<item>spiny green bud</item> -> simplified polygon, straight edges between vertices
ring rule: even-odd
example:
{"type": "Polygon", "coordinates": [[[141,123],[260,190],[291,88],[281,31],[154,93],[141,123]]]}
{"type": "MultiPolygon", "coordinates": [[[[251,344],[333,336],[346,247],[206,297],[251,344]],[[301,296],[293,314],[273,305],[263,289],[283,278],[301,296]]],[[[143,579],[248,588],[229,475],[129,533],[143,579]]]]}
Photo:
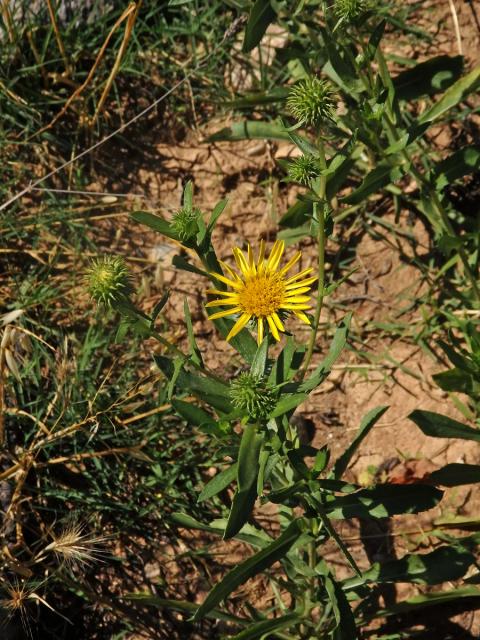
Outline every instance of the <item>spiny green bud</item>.
{"type": "Polygon", "coordinates": [[[309,187],[313,181],[319,174],[319,168],[317,159],[312,155],[304,155],[296,158],[289,164],[288,171],[289,178],[293,181],[309,187]]]}
{"type": "Polygon", "coordinates": [[[311,77],[300,82],[290,90],[287,100],[287,106],[291,113],[298,121],[308,125],[320,124],[324,120],[333,120],[335,103],[334,96],[331,86],[328,81],[313,77],[311,77]]]}
{"type": "Polygon", "coordinates": [[[354,21],[369,10],[372,4],[371,0],[335,0],[334,5],[334,10],[337,16],[346,22],[350,22],[354,21]]]}
{"type": "Polygon", "coordinates": [[[198,221],[201,216],[201,211],[197,208],[183,207],[174,214],[171,221],[171,228],[178,236],[181,241],[185,243],[194,239],[199,231],[199,226],[198,221]]]}
{"type": "Polygon", "coordinates": [[[121,302],[125,302],[131,293],[132,289],[129,272],[123,258],[114,256],[103,256],[103,257],[93,260],[86,272],[85,278],[89,294],[96,302],[110,308],[121,302]]]}
{"type": "Polygon", "coordinates": [[[249,372],[243,372],[235,379],[230,383],[230,397],[234,406],[247,412],[250,417],[255,420],[265,418],[272,412],[276,405],[276,394],[273,388],[267,384],[263,377],[256,376],[249,372]]]}

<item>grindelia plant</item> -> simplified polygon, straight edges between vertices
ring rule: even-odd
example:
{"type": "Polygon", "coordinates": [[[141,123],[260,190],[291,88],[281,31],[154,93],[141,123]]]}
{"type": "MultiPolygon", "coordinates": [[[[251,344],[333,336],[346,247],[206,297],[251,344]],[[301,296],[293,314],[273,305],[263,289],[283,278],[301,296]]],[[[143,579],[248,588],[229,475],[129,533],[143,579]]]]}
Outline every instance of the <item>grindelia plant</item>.
{"type": "MultiPolygon", "coordinates": [[[[335,522],[353,518],[372,519],[427,510],[439,503],[443,493],[434,483],[410,485],[380,484],[366,488],[345,480],[343,476],[361,443],[388,408],[382,405],[367,413],[350,445],[333,461],[328,448],[305,440],[297,430],[292,415],[324,381],[347,343],[351,314],[347,314],[337,326],[326,354],[314,364],[319,311],[325,294],[322,281],[311,267],[294,271],[302,253],[297,252],[283,263],[284,243],[277,239],[269,251],[262,240],[256,249],[246,243],[246,253],[234,247],[235,265],[218,260],[211,239],[213,229],[227,202],[220,202],[209,217],[193,206],[193,188],[190,183],[185,187],[183,207],[196,214],[187,239],[178,227],[179,215],[169,221],[148,212],[134,212],[133,218],[185,246],[199,259],[195,263],[177,255],[172,264],[212,282],[204,301],[206,322],[210,309],[220,308],[209,316],[221,338],[229,341],[242,365],[229,373],[226,362],[221,375],[208,369],[196,341],[187,302],[184,307],[188,349],[184,352],[156,332],[154,325],[158,308],[150,319],[138,310],[145,332],[163,344],[163,354],[153,356],[164,377],[170,399],[178,415],[218,446],[218,473],[202,487],[197,500],[201,502],[227,491],[231,501],[223,519],[196,520],[188,513],[173,514],[180,526],[238,539],[252,548],[252,553],[222,577],[199,606],[177,600],[163,601],[158,605],[193,614],[192,623],[206,617],[225,621],[227,637],[239,640],[253,638],[307,639],[328,638],[354,640],[362,627],[383,614],[373,585],[396,580],[433,584],[462,577],[474,559],[466,545],[442,546],[425,555],[407,554],[403,558],[360,568],[336,529],[335,522]],[[262,610],[249,601],[236,606],[230,595],[248,580],[261,573],[270,604],[262,610]],[[330,540],[336,545],[345,567],[344,576],[337,576],[335,567],[325,560],[324,545],[330,540]],[[306,343],[296,341],[284,324],[289,315],[288,327],[294,334],[301,323],[311,326],[306,343]],[[317,279],[317,298],[313,301],[310,289],[317,279]],[[256,329],[256,340],[249,332],[256,329]]],[[[152,604],[151,594],[135,594],[131,600],[152,604]]],[[[319,270],[323,268],[323,250],[319,250],[319,270]]],[[[129,301],[129,320],[135,305],[129,301]]],[[[123,313],[127,305],[120,304],[117,311],[123,313]]]]}

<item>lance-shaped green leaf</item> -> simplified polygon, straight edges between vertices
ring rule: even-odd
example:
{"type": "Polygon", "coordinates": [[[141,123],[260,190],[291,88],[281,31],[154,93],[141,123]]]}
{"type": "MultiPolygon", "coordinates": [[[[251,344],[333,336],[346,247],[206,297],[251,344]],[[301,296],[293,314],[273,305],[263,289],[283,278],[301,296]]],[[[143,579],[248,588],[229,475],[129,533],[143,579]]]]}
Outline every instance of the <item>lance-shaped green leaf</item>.
{"type": "MultiPolygon", "coordinates": [[[[174,522],[184,528],[204,531],[217,534],[222,535],[224,531],[226,523],[226,519],[217,519],[212,521],[209,525],[202,523],[191,516],[178,512],[173,512],[170,517],[174,522]]],[[[241,531],[235,535],[235,539],[240,540],[256,548],[263,548],[272,542],[272,538],[264,531],[260,530],[249,524],[245,524],[241,531]]]]}
{"type": "Polygon", "coordinates": [[[213,230],[218,219],[223,212],[226,207],[228,203],[228,199],[223,199],[215,206],[211,214],[208,224],[207,228],[207,232],[210,234],[213,230]]]}
{"type": "Polygon", "coordinates": [[[388,161],[379,162],[375,168],[367,174],[360,185],[349,195],[342,200],[349,204],[360,204],[372,194],[378,192],[386,186],[395,181],[400,179],[402,175],[402,170],[400,166],[401,159],[396,156],[392,156],[388,161]]]}
{"type": "Polygon", "coordinates": [[[415,410],[407,416],[411,420],[419,427],[424,434],[432,437],[451,438],[465,439],[467,440],[480,441],[480,430],[474,429],[463,424],[444,415],[433,412],[421,410],[415,410]]]}
{"type": "Polygon", "coordinates": [[[393,78],[393,82],[397,99],[408,101],[416,99],[426,95],[432,95],[444,91],[456,81],[461,76],[463,68],[463,56],[456,56],[440,55],[418,64],[402,72],[393,78]]]}
{"type": "Polygon", "coordinates": [[[172,401],[172,405],[179,414],[182,417],[190,424],[197,426],[210,422],[213,420],[211,415],[199,407],[189,402],[185,402],[174,398],[172,401]]]}
{"type": "Polygon", "coordinates": [[[243,526],[249,518],[253,509],[257,495],[257,481],[259,470],[259,459],[264,437],[258,433],[258,428],[256,424],[249,424],[244,429],[239,451],[237,471],[237,490],[233,499],[227,524],[224,535],[224,539],[228,539],[234,536],[243,526]]]}
{"type": "Polygon", "coordinates": [[[212,589],[203,603],[198,609],[193,619],[195,621],[203,618],[222,601],[242,584],[252,577],[264,571],[275,563],[283,558],[300,536],[302,532],[301,527],[301,519],[292,522],[277,539],[259,552],[238,565],[230,572],[212,589]]]}
{"type": "Polygon", "coordinates": [[[337,581],[333,577],[325,562],[321,561],[317,566],[316,569],[323,577],[325,588],[333,610],[336,626],[331,637],[335,640],[355,640],[358,636],[354,615],[349,604],[345,593],[337,581]]]}
{"type": "MultiPolygon", "coordinates": [[[[176,386],[180,388],[183,392],[188,391],[195,395],[215,408],[225,413],[230,413],[232,409],[229,396],[229,386],[219,381],[181,369],[176,378],[176,386]]],[[[164,374],[168,380],[172,380],[175,371],[173,363],[169,358],[160,355],[154,357],[156,363],[159,368],[164,374]]]]}
{"type": "Polygon", "coordinates": [[[440,190],[452,183],[456,180],[474,172],[480,168],[480,146],[476,145],[471,145],[462,148],[435,165],[433,173],[437,188],[440,190]]]}
{"type": "Polygon", "coordinates": [[[461,549],[450,546],[443,546],[430,553],[422,554],[409,554],[398,560],[392,560],[380,563],[375,563],[359,577],[354,577],[346,580],[341,584],[345,590],[352,589],[367,583],[405,582],[430,585],[439,584],[451,580],[456,580],[464,576],[468,569],[475,561],[473,554],[461,549]]]}
{"type": "Polygon", "coordinates": [[[373,408],[363,419],[356,436],[349,446],[337,460],[334,465],[332,472],[333,477],[337,479],[341,478],[356,451],[362,442],[376,423],[383,415],[389,407],[387,406],[373,408]]]}
{"type": "Polygon", "coordinates": [[[325,503],[325,509],[331,519],[346,519],[354,517],[369,518],[382,518],[405,513],[418,513],[434,507],[442,498],[443,492],[434,487],[425,485],[393,485],[383,484],[370,489],[364,489],[348,495],[337,497],[325,503]]]}
{"type": "MultiPolygon", "coordinates": [[[[198,606],[193,603],[185,601],[172,599],[167,599],[148,593],[130,593],[122,596],[122,598],[133,603],[137,603],[142,606],[150,606],[171,611],[177,611],[191,615],[195,612],[198,606]]],[[[213,608],[206,616],[211,619],[223,620],[244,625],[249,621],[245,619],[213,608]]]]}
{"type": "Polygon", "coordinates": [[[442,96],[432,107],[422,114],[418,120],[420,124],[433,121],[463,101],[471,93],[477,89],[480,84],[480,65],[473,69],[470,73],[457,80],[442,96]]]}
{"type": "Polygon", "coordinates": [[[248,53],[259,44],[270,23],[274,21],[276,14],[272,7],[270,0],[256,0],[251,9],[246,27],[243,45],[242,49],[244,53],[248,53]]]}
{"type": "Polygon", "coordinates": [[[265,336],[258,348],[252,363],[251,366],[251,374],[257,377],[261,377],[265,375],[266,368],[267,364],[268,348],[268,336],[265,336]]]}
{"type": "Polygon", "coordinates": [[[200,350],[198,347],[194,333],[192,321],[187,299],[186,297],[184,300],[184,314],[186,323],[190,355],[191,360],[195,365],[199,366],[203,366],[203,362],[200,350]]]}
{"type": "Polygon", "coordinates": [[[159,216],[143,211],[136,211],[131,214],[133,219],[170,238],[175,240],[180,241],[179,236],[171,228],[169,223],[159,216]]]}
{"type": "Polygon", "coordinates": [[[292,626],[302,621],[301,619],[296,613],[291,613],[277,618],[276,618],[253,623],[248,628],[233,636],[232,636],[230,640],[253,640],[268,637],[275,632],[283,629],[287,629],[292,626]]]}
{"type": "Polygon", "coordinates": [[[309,378],[299,386],[299,391],[304,391],[308,393],[320,385],[325,380],[333,365],[340,355],[344,348],[347,340],[352,314],[348,313],[340,323],[337,328],[328,353],[325,359],[317,367],[309,378]]]}
{"type": "Polygon", "coordinates": [[[285,101],[289,93],[289,88],[285,87],[275,87],[268,91],[248,93],[237,97],[232,100],[224,101],[221,104],[226,107],[233,109],[251,108],[256,106],[276,103],[285,101]]]}
{"type": "Polygon", "coordinates": [[[249,121],[245,120],[243,121],[235,122],[231,125],[220,130],[207,138],[207,142],[233,141],[237,141],[249,139],[269,139],[290,140],[289,133],[281,122],[275,122],[249,121]]]}
{"type": "Polygon", "coordinates": [[[467,587],[461,587],[442,592],[437,592],[415,596],[407,600],[393,604],[386,608],[378,610],[372,615],[368,615],[367,619],[380,618],[387,616],[414,612],[428,607],[443,606],[447,604],[453,604],[464,599],[473,598],[477,599],[480,598],[480,589],[472,585],[467,587]]]}
{"type": "Polygon", "coordinates": [[[199,502],[207,500],[216,495],[221,491],[228,487],[237,477],[237,463],[233,463],[233,464],[220,472],[213,477],[202,490],[197,500],[199,502]]]}

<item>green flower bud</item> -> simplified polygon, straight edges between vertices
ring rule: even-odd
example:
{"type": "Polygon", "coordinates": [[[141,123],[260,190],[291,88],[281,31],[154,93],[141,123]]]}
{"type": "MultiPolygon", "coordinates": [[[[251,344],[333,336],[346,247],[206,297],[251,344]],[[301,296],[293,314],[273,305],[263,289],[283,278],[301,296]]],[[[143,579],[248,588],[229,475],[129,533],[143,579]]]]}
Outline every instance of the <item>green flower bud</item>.
{"type": "Polygon", "coordinates": [[[332,120],[334,116],[334,109],[335,105],[334,94],[329,82],[315,77],[312,77],[300,82],[291,89],[287,99],[287,107],[295,118],[300,122],[310,125],[319,124],[326,120],[332,120]]]}
{"type": "Polygon", "coordinates": [[[267,417],[272,412],[276,405],[276,394],[274,389],[266,383],[263,377],[258,377],[249,372],[243,372],[235,379],[230,384],[230,397],[234,406],[247,412],[251,419],[258,420],[267,417]]]}
{"type": "Polygon", "coordinates": [[[319,174],[319,168],[317,159],[312,155],[304,155],[294,159],[289,165],[288,170],[289,178],[293,181],[309,187],[313,181],[319,174]]]}
{"type": "Polygon", "coordinates": [[[201,216],[201,211],[197,208],[183,207],[174,214],[170,224],[171,228],[178,236],[181,241],[187,243],[194,240],[199,231],[199,226],[198,221],[201,216]]]}
{"type": "Polygon", "coordinates": [[[118,303],[127,301],[132,289],[129,272],[123,258],[114,256],[103,256],[103,257],[93,260],[86,272],[85,279],[89,294],[96,302],[103,305],[108,308],[114,307],[118,303]]]}
{"type": "Polygon", "coordinates": [[[371,7],[371,0],[335,0],[334,5],[334,13],[345,22],[350,22],[354,21],[368,11],[371,7]]]}

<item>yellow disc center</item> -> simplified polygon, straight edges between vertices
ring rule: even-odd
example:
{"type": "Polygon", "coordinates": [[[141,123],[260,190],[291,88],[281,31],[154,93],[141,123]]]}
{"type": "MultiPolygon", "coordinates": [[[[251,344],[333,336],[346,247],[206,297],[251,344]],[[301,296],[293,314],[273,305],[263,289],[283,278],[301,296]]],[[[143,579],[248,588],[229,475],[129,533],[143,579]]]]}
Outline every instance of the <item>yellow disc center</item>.
{"type": "Polygon", "coordinates": [[[257,317],[266,317],[277,311],[282,303],[285,293],[285,287],[283,281],[277,277],[273,276],[255,276],[245,282],[244,287],[238,294],[238,303],[240,307],[244,312],[257,317]]]}

